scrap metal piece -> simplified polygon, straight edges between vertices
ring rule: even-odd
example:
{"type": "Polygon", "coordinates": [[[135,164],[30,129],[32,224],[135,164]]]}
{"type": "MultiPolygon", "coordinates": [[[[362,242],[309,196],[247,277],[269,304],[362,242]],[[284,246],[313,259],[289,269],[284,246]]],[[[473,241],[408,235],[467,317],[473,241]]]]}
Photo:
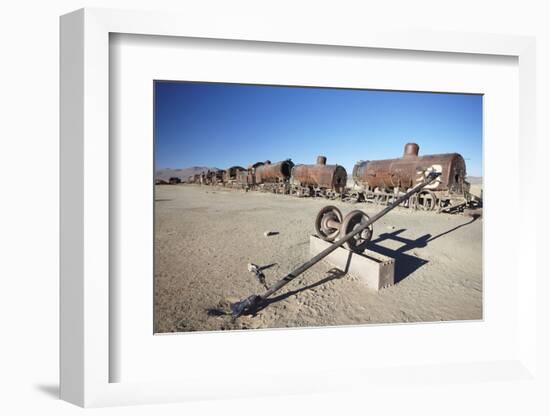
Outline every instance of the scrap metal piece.
{"type": "Polygon", "coordinates": [[[310,165],[302,164],[294,166],[292,170],[292,178],[295,185],[303,187],[305,186],[324,189],[329,189],[342,194],[347,184],[347,173],[344,167],[340,165],[326,165],[326,156],[319,156],[317,159],[317,163],[310,165]]]}
{"type": "Polygon", "coordinates": [[[234,320],[246,312],[253,313],[256,308],[264,302],[272,295],[294,279],[320,261],[339,247],[347,243],[350,239],[368,229],[371,225],[403,202],[435,181],[442,173],[436,169],[430,167],[425,170],[424,175],[424,180],[413,187],[410,191],[399,197],[392,203],[369,219],[368,221],[362,222],[358,227],[354,227],[353,230],[344,235],[337,241],[315,256],[305,263],[290,272],[270,287],[262,295],[252,295],[241,301],[232,304],[231,309],[234,320]]]}
{"type": "Polygon", "coordinates": [[[295,166],[291,159],[287,159],[276,163],[271,163],[269,160],[260,165],[255,168],[255,181],[257,184],[268,183],[276,183],[286,181],[290,178],[292,169],[295,166]]]}
{"type": "Polygon", "coordinates": [[[233,319],[235,319],[242,315],[246,312],[255,310],[261,303],[263,299],[258,295],[252,295],[247,298],[241,301],[234,303],[230,305],[231,312],[233,319]]]}
{"type": "MultiPolygon", "coordinates": [[[[341,236],[344,236],[348,234],[370,220],[370,217],[364,212],[360,210],[354,210],[347,214],[342,223],[339,231],[341,236]]],[[[373,225],[372,223],[361,232],[355,235],[346,242],[346,247],[352,251],[363,251],[373,235],[373,225]]]]}
{"type": "Polygon", "coordinates": [[[418,169],[424,170],[433,166],[439,166],[441,177],[427,188],[433,191],[449,191],[455,193],[463,193],[468,186],[465,180],[466,168],[464,157],[457,153],[418,156],[419,146],[415,143],[406,143],[403,157],[392,159],[365,161],[360,161],[354,166],[352,176],[355,183],[369,189],[391,189],[396,188],[405,189],[413,186],[416,182],[418,169]]]}
{"type": "Polygon", "coordinates": [[[255,264],[249,262],[248,267],[248,271],[254,273],[259,282],[268,290],[268,286],[265,279],[265,275],[260,267],[255,264]]]}
{"type": "Polygon", "coordinates": [[[315,222],[315,229],[318,236],[322,239],[329,242],[333,241],[338,235],[340,231],[340,225],[343,219],[341,211],[337,207],[333,206],[326,206],[321,209],[317,215],[315,222]]]}

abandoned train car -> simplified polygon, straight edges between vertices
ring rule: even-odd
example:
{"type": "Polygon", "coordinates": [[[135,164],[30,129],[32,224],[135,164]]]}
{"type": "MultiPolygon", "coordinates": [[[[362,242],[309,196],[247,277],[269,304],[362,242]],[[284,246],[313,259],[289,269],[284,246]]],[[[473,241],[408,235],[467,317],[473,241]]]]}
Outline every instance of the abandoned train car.
{"type": "Polygon", "coordinates": [[[407,201],[407,205],[413,208],[429,210],[450,208],[467,203],[469,199],[469,184],[466,180],[466,166],[464,158],[458,153],[419,156],[419,145],[415,143],[406,143],[402,158],[368,161],[360,161],[354,166],[352,175],[354,183],[359,189],[356,195],[359,200],[382,202],[387,202],[410,189],[422,178],[422,172],[432,167],[440,172],[441,176],[420,193],[407,201]]]}
{"type": "Polygon", "coordinates": [[[288,194],[289,192],[289,182],[294,164],[290,158],[276,163],[272,163],[268,160],[266,161],[255,169],[255,184],[259,190],[277,193],[288,194]]]}
{"type": "Polygon", "coordinates": [[[292,193],[298,196],[320,196],[330,198],[335,198],[343,196],[346,190],[347,177],[347,173],[344,167],[340,165],[326,165],[327,157],[318,155],[316,164],[309,165],[303,164],[294,166],[292,170],[292,193]]]}

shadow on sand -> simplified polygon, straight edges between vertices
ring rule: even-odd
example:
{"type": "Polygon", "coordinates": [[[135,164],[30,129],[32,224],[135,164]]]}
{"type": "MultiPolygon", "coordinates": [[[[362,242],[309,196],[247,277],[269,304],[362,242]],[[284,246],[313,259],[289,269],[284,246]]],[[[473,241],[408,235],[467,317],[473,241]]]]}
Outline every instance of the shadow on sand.
{"type": "Polygon", "coordinates": [[[398,283],[407,277],[419,268],[429,262],[419,257],[406,253],[412,250],[425,247],[430,243],[437,239],[468,225],[476,221],[478,217],[474,217],[465,223],[461,224],[450,229],[435,236],[430,234],[426,234],[414,240],[405,238],[399,235],[407,229],[400,229],[393,232],[380,234],[378,238],[370,241],[368,249],[375,252],[395,259],[395,283],[398,283]],[[376,244],[386,240],[392,240],[404,244],[397,249],[390,249],[376,244]]]}
{"type": "MultiPolygon", "coordinates": [[[[425,247],[430,243],[444,236],[470,224],[477,220],[480,216],[473,216],[471,220],[452,228],[437,235],[426,234],[414,240],[400,236],[407,229],[400,229],[393,232],[380,234],[377,238],[369,242],[367,249],[372,251],[395,259],[395,273],[394,277],[396,285],[419,268],[428,263],[428,261],[408,252],[415,249],[425,247]],[[397,249],[390,249],[379,245],[382,241],[391,240],[404,244],[397,249]]],[[[324,278],[312,284],[296,289],[284,293],[261,301],[253,311],[249,311],[246,315],[254,315],[268,306],[288,298],[304,291],[312,289],[333,280],[339,279],[346,275],[351,259],[351,251],[344,271],[336,268],[329,270],[324,278]]],[[[211,316],[217,316],[228,314],[217,309],[209,309],[207,313],[211,316]]],[[[263,269],[271,267],[273,265],[267,265],[263,269]]]]}

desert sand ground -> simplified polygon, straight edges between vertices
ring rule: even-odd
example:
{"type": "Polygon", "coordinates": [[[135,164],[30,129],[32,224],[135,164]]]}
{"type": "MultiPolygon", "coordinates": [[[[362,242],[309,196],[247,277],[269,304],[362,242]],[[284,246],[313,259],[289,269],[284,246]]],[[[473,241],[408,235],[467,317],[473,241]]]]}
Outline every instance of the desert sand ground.
{"type": "Polygon", "coordinates": [[[373,244],[369,248],[396,259],[396,285],[377,292],[367,289],[356,277],[340,273],[324,262],[320,262],[277,293],[273,302],[254,316],[244,316],[235,321],[219,312],[227,309],[229,303],[263,291],[263,287],[247,269],[248,262],[270,267],[264,270],[267,282],[272,283],[297,266],[309,259],[309,237],[314,231],[314,219],[319,210],[330,203],[339,207],[344,215],[353,209],[361,208],[371,215],[383,208],[369,204],[352,204],[320,199],[299,199],[295,197],[233,190],[196,185],[156,186],[155,198],[155,332],[170,332],[362,324],[482,319],[482,218],[475,219],[469,216],[428,213],[398,208],[374,224],[373,244]],[[265,237],[264,231],[277,231],[277,235],[265,237]]]}

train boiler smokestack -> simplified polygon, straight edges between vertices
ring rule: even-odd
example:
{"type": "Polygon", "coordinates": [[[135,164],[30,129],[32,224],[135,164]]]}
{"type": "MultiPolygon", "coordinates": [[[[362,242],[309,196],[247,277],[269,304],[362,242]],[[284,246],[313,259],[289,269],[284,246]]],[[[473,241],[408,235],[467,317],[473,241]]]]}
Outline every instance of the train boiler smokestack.
{"type": "Polygon", "coordinates": [[[419,149],[419,145],[415,143],[408,143],[405,145],[403,157],[405,158],[418,157],[419,149]]]}
{"type": "Polygon", "coordinates": [[[317,164],[320,165],[326,165],[327,158],[325,157],[327,156],[323,156],[321,155],[317,157],[317,164]]]}

